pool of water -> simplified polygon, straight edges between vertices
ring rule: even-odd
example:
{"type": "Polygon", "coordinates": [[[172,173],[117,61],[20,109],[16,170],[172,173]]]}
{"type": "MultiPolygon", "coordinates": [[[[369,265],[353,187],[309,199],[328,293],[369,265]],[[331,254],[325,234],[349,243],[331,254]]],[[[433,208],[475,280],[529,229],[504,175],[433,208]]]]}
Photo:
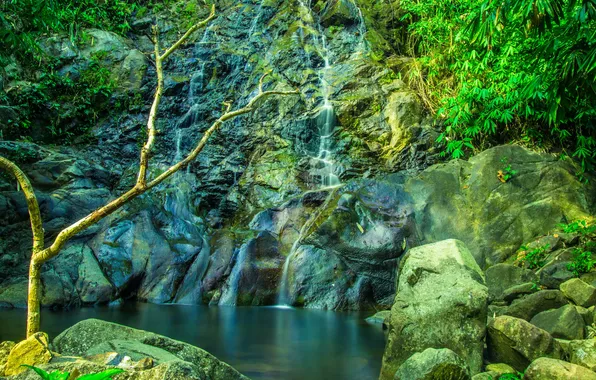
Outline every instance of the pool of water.
{"type": "MultiPolygon", "coordinates": [[[[385,336],[380,326],[370,325],[363,320],[369,314],[345,313],[305,309],[289,309],[266,307],[220,307],[142,304],[133,303],[115,307],[103,307],[85,308],[68,311],[42,311],[42,329],[52,338],[77,322],[89,318],[97,318],[157,333],[201,347],[253,379],[300,380],[363,380],[378,379],[385,342],[385,336]]],[[[23,339],[25,327],[25,310],[0,310],[0,341],[23,339]]]]}

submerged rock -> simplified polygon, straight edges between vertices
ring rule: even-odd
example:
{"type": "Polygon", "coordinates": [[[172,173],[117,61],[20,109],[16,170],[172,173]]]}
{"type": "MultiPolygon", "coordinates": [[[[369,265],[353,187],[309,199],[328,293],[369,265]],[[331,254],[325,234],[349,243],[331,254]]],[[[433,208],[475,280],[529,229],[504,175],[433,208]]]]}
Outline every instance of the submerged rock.
{"type": "Polygon", "coordinates": [[[436,347],[447,348],[459,355],[469,365],[472,375],[480,372],[482,365],[483,341],[486,330],[486,319],[488,292],[484,282],[484,276],[467,247],[462,242],[455,240],[446,240],[441,242],[413,248],[406,254],[400,267],[397,292],[391,312],[389,335],[383,359],[381,379],[392,379],[396,371],[412,354],[436,347]]]}
{"type": "MultiPolygon", "coordinates": [[[[89,319],[80,322],[66,330],[53,340],[53,348],[62,354],[81,357],[100,354],[102,352],[114,351],[114,346],[119,354],[126,355],[135,360],[139,360],[148,357],[162,364],[151,371],[173,371],[177,373],[185,367],[196,374],[197,378],[229,380],[238,379],[248,379],[230,366],[200,348],[156,334],[112,323],[94,319],[89,319]]],[[[156,377],[165,380],[169,377],[156,377]]]]}

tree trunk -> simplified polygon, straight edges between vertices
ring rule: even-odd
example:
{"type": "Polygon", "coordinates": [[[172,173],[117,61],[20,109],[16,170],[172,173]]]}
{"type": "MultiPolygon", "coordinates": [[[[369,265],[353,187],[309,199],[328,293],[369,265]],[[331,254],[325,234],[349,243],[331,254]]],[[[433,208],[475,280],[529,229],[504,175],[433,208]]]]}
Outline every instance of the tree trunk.
{"type": "Polygon", "coordinates": [[[28,338],[40,330],[40,315],[41,293],[41,264],[39,264],[35,258],[36,252],[34,251],[31,259],[29,271],[29,280],[27,304],[27,338],[28,338]]]}

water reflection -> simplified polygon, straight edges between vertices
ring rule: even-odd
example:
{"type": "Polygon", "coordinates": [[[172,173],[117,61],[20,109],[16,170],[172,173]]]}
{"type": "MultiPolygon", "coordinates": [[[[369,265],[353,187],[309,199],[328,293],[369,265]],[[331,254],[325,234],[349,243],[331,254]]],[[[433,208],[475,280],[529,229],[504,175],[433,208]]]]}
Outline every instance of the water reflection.
{"type": "MultiPolygon", "coordinates": [[[[378,327],[369,325],[363,321],[364,315],[311,310],[270,307],[221,307],[137,304],[132,303],[116,307],[99,307],[56,312],[44,311],[41,327],[53,338],[64,329],[81,320],[89,318],[98,318],[161,334],[199,346],[232,365],[241,372],[254,379],[316,380],[320,379],[361,380],[378,378],[385,341],[383,332],[378,327]]],[[[25,310],[0,310],[0,340],[20,340],[25,329],[25,310]]]]}

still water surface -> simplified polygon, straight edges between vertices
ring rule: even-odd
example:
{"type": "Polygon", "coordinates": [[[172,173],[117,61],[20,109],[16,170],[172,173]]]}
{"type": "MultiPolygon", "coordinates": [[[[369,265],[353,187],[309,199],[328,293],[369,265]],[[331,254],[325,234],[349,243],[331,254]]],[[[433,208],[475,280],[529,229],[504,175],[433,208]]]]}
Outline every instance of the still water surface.
{"type": "MultiPolygon", "coordinates": [[[[221,307],[139,304],[130,303],[117,307],[101,307],[77,309],[70,311],[55,311],[43,310],[42,315],[42,329],[53,338],[63,330],[84,319],[97,318],[157,333],[201,347],[253,379],[274,380],[365,380],[378,378],[385,341],[384,333],[379,326],[370,325],[362,319],[369,315],[302,309],[288,309],[264,307],[221,307]]],[[[0,310],[0,340],[21,340],[25,329],[25,310],[0,310]]]]}

